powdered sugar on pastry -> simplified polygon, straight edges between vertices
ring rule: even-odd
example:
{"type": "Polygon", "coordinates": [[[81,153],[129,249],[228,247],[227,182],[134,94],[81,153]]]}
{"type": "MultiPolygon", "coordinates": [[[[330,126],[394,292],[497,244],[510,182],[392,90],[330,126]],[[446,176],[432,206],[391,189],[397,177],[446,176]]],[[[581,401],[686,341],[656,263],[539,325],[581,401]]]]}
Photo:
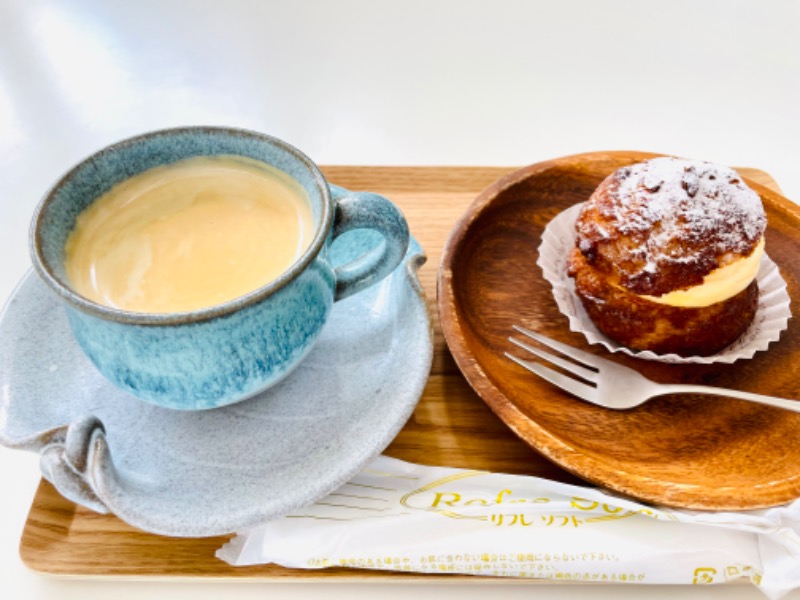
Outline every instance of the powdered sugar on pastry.
{"type": "Polygon", "coordinates": [[[766,226],[766,219],[760,197],[744,183],[741,177],[732,169],[711,163],[670,157],[661,157],[619,169],[605,180],[585,205],[577,224],[579,248],[597,268],[615,270],[620,276],[619,284],[636,293],[656,296],[700,284],[705,276],[717,269],[751,254],[761,239],[766,226]]]}
{"type": "MultiPolygon", "coordinates": [[[[758,195],[743,183],[741,177],[732,169],[706,162],[695,162],[684,159],[664,157],[638,164],[618,172],[616,190],[612,184],[609,192],[615,207],[628,216],[619,226],[622,233],[644,232],[655,228],[654,235],[669,240],[685,238],[692,241],[701,239],[716,246],[719,253],[746,251],[763,233],[766,222],[761,201],[758,195]]],[[[663,252],[663,239],[647,243],[647,248],[656,252],[663,252]]],[[[667,258],[680,259],[680,253],[667,253],[667,258]]]]}

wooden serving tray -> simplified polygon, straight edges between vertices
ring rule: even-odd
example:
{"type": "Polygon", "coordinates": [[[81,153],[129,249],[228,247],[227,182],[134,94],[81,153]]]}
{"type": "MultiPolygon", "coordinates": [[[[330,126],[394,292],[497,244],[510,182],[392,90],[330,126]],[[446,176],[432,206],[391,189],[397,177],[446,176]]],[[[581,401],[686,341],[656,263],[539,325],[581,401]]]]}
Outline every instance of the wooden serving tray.
{"type": "MultiPolygon", "coordinates": [[[[436,278],[442,250],[454,224],[482,190],[516,168],[480,167],[366,167],[334,166],[323,169],[330,182],[355,190],[370,190],[387,196],[404,210],[412,232],[429,258],[419,274],[426,291],[434,335],[434,358],[430,378],[414,414],[384,454],[414,463],[532,475],[580,485],[582,481],[540,456],[507,428],[466,383],[444,343],[435,302],[436,278]]],[[[361,580],[435,578],[448,576],[414,574],[335,568],[320,570],[298,570],[269,565],[235,568],[216,558],[214,552],[230,538],[226,536],[195,539],[162,537],[136,530],[112,515],[101,515],[66,500],[44,479],[36,492],[21,540],[20,555],[30,569],[52,575],[171,577],[215,577],[277,580],[361,580]]],[[[746,168],[738,170],[747,178],[780,192],[775,181],[763,171],[746,168]]]]}

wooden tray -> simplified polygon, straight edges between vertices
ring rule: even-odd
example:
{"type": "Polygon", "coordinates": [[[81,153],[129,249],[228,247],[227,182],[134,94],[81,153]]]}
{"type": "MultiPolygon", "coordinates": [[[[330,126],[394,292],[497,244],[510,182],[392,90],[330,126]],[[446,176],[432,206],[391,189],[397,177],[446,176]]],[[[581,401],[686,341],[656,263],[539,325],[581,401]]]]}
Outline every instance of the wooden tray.
{"type": "MultiPolygon", "coordinates": [[[[419,275],[426,290],[434,334],[434,360],[430,378],[415,413],[384,454],[415,463],[533,475],[570,483],[583,483],[531,449],[503,424],[466,383],[444,343],[435,306],[436,277],[442,250],[454,224],[482,190],[515,168],[473,167],[358,167],[339,166],[323,168],[330,182],[355,190],[370,190],[386,195],[404,210],[412,231],[429,256],[419,275]]],[[[23,562],[33,570],[54,575],[102,576],[253,578],[265,580],[363,580],[433,578],[449,576],[423,575],[335,568],[313,571],[286,569],[273,565],[235,568],[215,558],[214,552],[230,538],[224,536],[198,539],[170,538],[144,533],[109,515],[100,515],[66,500],[47,481],[42,481],[35,495],[19,546],[23,562]]],[[[739,169],[745,177],[779,191],[775,181],[763,171],[739,169]]]]}

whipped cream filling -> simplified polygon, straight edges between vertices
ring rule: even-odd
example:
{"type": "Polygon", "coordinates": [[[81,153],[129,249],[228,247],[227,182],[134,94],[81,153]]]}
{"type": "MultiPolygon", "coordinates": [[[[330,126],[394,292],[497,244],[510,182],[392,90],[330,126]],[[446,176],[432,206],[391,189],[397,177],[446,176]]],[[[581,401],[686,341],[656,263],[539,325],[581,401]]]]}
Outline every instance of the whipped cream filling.
{"type": "Polygon", "coordinates": [[[743,290],[751,283],[758,273],[761,258],[764,253],[764,240],[763,236],[751,254],[714,270],[704,277],[703,283],[686,289],[673,291],[659,296],[639,295],[644,299],[661,304],[677,307],[705,307],[729,299],[743,290]]]}

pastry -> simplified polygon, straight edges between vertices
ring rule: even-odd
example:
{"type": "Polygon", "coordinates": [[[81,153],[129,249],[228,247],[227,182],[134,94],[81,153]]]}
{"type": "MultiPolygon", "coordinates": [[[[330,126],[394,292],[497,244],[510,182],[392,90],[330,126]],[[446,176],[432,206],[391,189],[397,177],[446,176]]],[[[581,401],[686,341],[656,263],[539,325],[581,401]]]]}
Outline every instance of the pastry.
{"type": "Polygon", "coordinates": [[[619,169],[604,180],[581,209],[576,224],[577,240],[568,260],[568,274],[574,278],[576,292],[594,324],[610,338],[634,350],[649,350],[659,354],[675,353],[681,356],[706,356],[717,353],[742,335],[754,318],[758,300],[757,274],[764,247],[766,219],[760,198],[733,169],[709,163],[669,157],[660,157],[619,169]]]}

